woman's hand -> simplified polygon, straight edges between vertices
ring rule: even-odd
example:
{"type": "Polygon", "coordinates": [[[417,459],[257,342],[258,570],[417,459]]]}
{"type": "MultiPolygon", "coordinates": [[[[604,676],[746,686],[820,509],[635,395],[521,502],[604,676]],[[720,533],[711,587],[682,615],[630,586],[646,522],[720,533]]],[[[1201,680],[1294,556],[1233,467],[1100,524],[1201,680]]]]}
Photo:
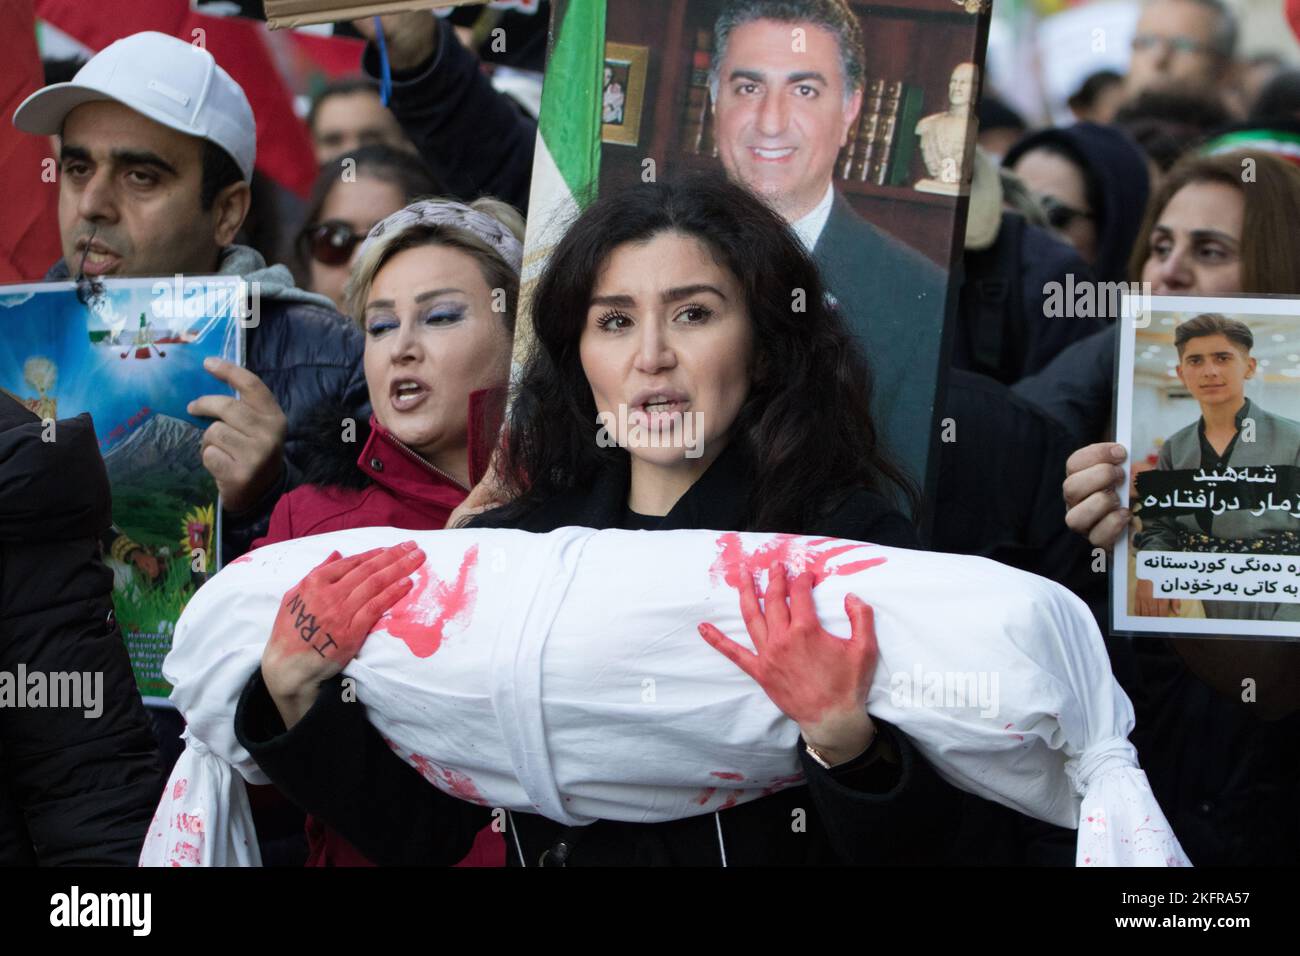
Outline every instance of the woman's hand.
{"type": "Polygon", "coordinates": [[[268,690],[288,728],[293,726],[314,704],[320,683],[339,673],[358,652],[377,621],[413,586],[409,575],[423,563],[425,555],[412,540],[393,547],[375,549],[344,559],[335,551],[285,595],[262,659],[262,674],[268,690]]]}
{"type": "Polygon", "coordinates": [[[1128,455],[1124,447],[1116,443],[1098,443],[1076,450],[1066,462],[1067,476],[1061,489],[1068,509],[1064,520],[1070,529],[1086,537],[1095,546],[1110,548],[1130,525],[1131,511],[1122,507],[1116,489],[1124,479],[1124,471],[1120,465],[1128,455]]]}
{"type": "Polygon", "coordinates": [[[777,564],[771,571],[762,609],[752,579],[743,573],[739,587],[741,612],[756,653],[736,644],[709,623],[698,627],[703,639],[753,678],[782,712],[799,725],[803,738],[831,765],[847,762],[865,751],[875,736],[875,727],[866,711],[866,701],[879,657],[871,607],[851,593],[844,600],[851,627],[851,638],[845,641],[822,630],[812,598],[814,575],[805,572],[788,585],[784,566],[777,564]]]}

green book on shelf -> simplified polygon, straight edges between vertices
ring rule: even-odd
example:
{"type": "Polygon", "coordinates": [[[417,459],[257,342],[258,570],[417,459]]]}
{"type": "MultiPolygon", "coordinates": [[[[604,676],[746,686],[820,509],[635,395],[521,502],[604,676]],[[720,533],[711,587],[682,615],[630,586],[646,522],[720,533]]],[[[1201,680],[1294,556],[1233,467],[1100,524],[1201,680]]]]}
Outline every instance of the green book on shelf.
{"type": "Polygon", "coordinates": [[[894,143],[894,152],[890,162],[888,184],[896,186],[907,186],[911,184],[911,172],[912,160],[919,142],[915,129],[923,113],[924,90],[919,86],[909,85],[905,87],[900,106],[894,143]]]}

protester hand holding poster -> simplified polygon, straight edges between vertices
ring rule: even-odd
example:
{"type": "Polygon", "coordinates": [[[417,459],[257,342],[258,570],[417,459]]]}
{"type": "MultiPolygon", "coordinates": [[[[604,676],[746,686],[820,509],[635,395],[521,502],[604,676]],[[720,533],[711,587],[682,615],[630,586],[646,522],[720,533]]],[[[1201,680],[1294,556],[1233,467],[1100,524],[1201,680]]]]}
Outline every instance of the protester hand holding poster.
{"type": "Polygon", "coordinates": [[[185,280],[183,288],[171,280],[106,279],[84,306],[74,282],[0,287],[0,310],[7,331],[0,345],[0,387],[43,419],[51,441],[58,441],[56,421],[87,412],[92,416],[112,488],[114,523],[102,540],[104,557],[114,573],[114,606],[128,645],[138,685],[147,702],[159,703],[171,692],[160,671],[178,617],[199,584],[220,567],[217,487],[202,463],[200,447],[205,421],[189,415],[185,407],[198,396],[232,392],[204,369],[204,359],[215,358],[243,364],[239,317],[244,289],[239,279],[216,277],[185,280]]]}
{"type": "Polygon", "coordinates": [[[1111,611],[1116,629],[1128,632],[1300,639],[1300,302],[1288,299],[1155,297],[1146,302],[1127,298],[1120,338],[1116,440],[1132,449],[1130,480],[1121,491],[1121,503],[1130,504],[1138,520],[1116,547],[1111,611]]]}
{"type": "MultiPolygon", "coordinates": [[[[869,5],[845,0],[803,0],[793,3],[737,3],[726,0],[690,0],[667,10],[631,0],[574,0],[556,5],[531,202],[525,280],[535,276],[566,221],[588,197],[663,177],[719,168],[756,191],[785,218],[817,261],[834,300],[872,364],[875,413],[889,451],[923,489],[938,434],[933,414],[947,360],[948,270],[961,253],[974,132],[969,106],[977,89],[987,30],[987,13],[973,13],[944,0],[869,5]]],[[[791,309],[800,312],[800,289],[791,289],[791,309]]]]}

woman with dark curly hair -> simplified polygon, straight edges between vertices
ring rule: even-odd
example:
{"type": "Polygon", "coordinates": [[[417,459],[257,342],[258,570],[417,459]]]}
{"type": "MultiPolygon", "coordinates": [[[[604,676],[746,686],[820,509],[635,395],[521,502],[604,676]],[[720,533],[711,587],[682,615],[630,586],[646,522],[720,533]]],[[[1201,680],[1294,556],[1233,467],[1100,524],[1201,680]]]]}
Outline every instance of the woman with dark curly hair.
{"type": "MultiPolygon", "coordinates": [[[[914,530],[890,500],[915,500],[898,471],[880,454],[869,413],[870,373],[839,316],[827,305],[817,268],[781,218],[741,187],[709,175],[675,184],[645,184],[598,200],[572,225],[553,253],[531,301],[536,338],[519,379],[497,477],[512,500],[472,520],[475,525],[543,532],[562,527],[790,532],[914,547],[914,530]]],[[[904,735],[866,714],[865,701],[877,660],[869,608],[847,600],[854,641],[846,642],[823,631],[812,606],[810,575],[787,578],[777,569],[761,610],[755,598],[746,619],[757,655],[704,624],[701,637],[752,676],[799,727],[803,784],[718,812],[653,825],[605,820],[570,828],[535,814],[506,814],[508,860],[521,865],[859,863],[920,862],[937,859],[951,840],[960,794],[939,780],[904,735]]],[[[240,740],[274,782],[379,863],[455,863],[493,811],[440,793],[390,750],[356,704],[340,703],[338,670],[347,662],[287,662],[269,650],[246,688],[235,719],[240,740]]],[[[610,574],[654,573],[652,568],[610,568],[610,574]]]]}

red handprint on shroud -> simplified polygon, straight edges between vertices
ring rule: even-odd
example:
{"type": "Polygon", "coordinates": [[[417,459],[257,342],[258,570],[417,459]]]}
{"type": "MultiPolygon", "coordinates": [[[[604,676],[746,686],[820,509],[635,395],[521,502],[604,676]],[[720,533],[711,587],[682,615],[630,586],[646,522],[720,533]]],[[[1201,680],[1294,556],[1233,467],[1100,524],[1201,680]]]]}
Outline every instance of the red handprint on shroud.
{"type": "Polygon", "coordinates": [[[448,624],[466,625],[473,613],[477,590],[472,574],[479,558],[476,544],[465,553],[454,582],[446,582],[431,574],[425,564],[415,571],[416,586],[376,624],[376,629],[382,628],[405,642],[412,654],[420,658],[430,657],[441,647],[448,624]]]}
{"type": "Polygon", "coordinates": [[[745,553],[740,533],[728,532],[717,538],[718,556],[710,568],[710,576],[716,583],[720,579],[734,589],[739,590],[742,573],[753,579],[761,571],[770,571],[779,564],[788,568],[791,579],[805,572],[813,573],[813,588],[830,576],[853,574],[887,562],[887,558],[882,557],[850,562],[830,568],[828,562],[837,557],[870,545],[843,543],[827,548],[823,547],[841,539],[831,538],[807,538],[785,534],[777,535],[750,553],[745,553]]]}

